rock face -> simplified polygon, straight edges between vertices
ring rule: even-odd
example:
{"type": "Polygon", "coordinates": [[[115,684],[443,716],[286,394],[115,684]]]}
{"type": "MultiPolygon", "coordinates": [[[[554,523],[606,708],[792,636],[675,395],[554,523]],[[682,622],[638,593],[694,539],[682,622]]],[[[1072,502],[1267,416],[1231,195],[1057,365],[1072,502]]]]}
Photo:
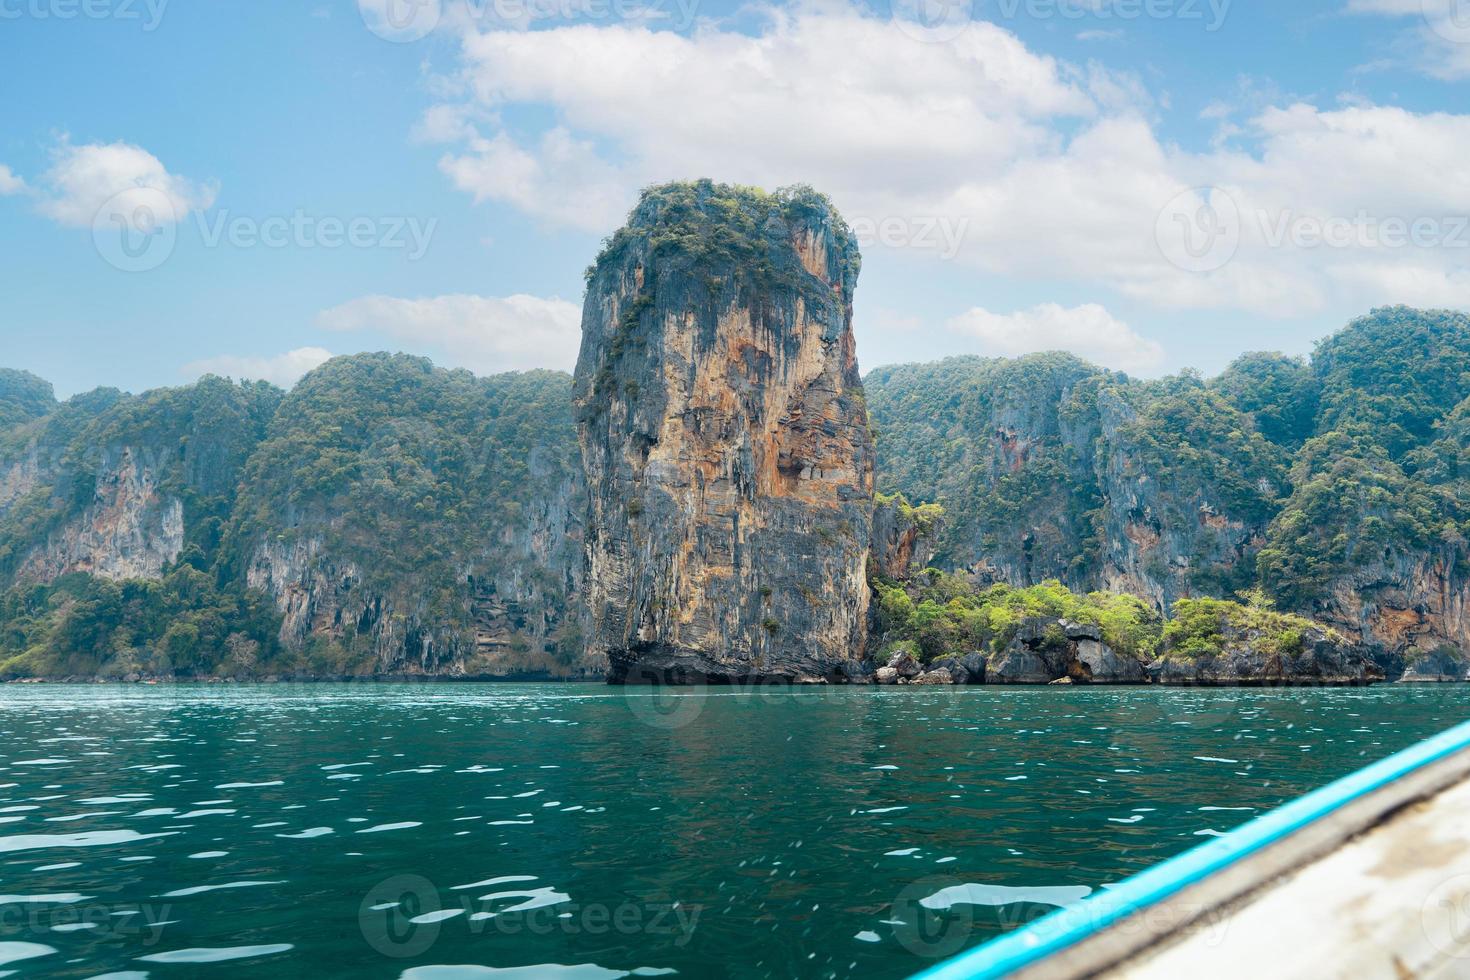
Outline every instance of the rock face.
{"type": "Polygon", "coordinates": [[[83,573],[109,580],[157,579],[191,547],[197,553],[214,545],[247,458],[262,437],[267,420],[277,405],[280,393],[263,385],[238,386],[219,378],[207,378],[195,385],[132,396],[104,389],[76,397],[45,415],[0,435],[0,585],[10,580],[46,584],[66,574],[83,573]]]}
{"type": "Polygon", "coordinates": [[[1356,646],[1340,635],[1318,628],[1303,630],[1300,644],[1289,650],[1274,649],[1266,636],[1255,630],[1226,629],[1220,655],[1192,657],[1167,649],[1162,657],[1147,668],[1156,683],[1179,685],[1323,685],[1338,686],[1368,684],[1384,680],[1384,672],[1356,646]]]}
{"type": "Polygon", "coordinates": [[[401,355],[360,355],[333,360],[306,378],[282,401],[269,440],[252,461],[233,530],[247,585],[270,595],[281,618],[278,640],[290,655],[309,658],[303,669],[315,673],[424,675],[453,677],[600,676],[604,665],[583,656],[581,521],[586,508],[570,408],[570,379],[564,374],[537,372],[478,378],[401,355]],[[351,481],[320,480],[324,459],[355,476],[351,481]],[[339,420],[328,432],[320,431],[323,416],[339,420]]]}
{"type": "Polygon", "coordinates": [[[1372,558],[1352,567],[1331,582],[1322,596],[1312,603],[1312,615],[1368,647],[1412,659],[1416,651],[1432,650],[1445,644],[1470,653],[1470,550],[1462,543],[1438,542],[1423,549],[1390,548],[1373,554],[1372,558]]]}
{"type": "Polygon", "coordinates": [[[165,567],[178,557],[184,546],[184,510],[181,498],[160,488],[161,474],[138,459],[131,447],[104,452],[95,483],[92,500],[83,512],[54,531],[44,545],[37,547],[20,567],[19,577],[45,583],[70,572],[86,572],[107,579],[160,578],[165,567]]]}
{"type": "Polygon", "coordinates": [[[1012,360],[954,358],[934,364],[880,368],[867,378],[875,423],[882,436],[880,459],[883,487],[944,504],[947,516],[936,541],[936,564],[972,572],[981,578],[1025,587],[1056,578],[1072,589],[1125,591],[1148,598],[1161,612],[1181,596],[1230,594],[1251,584],[1274,499],[1286,483],[1282,453],[1251,430],[1251,420],[1197,380],[1150,387],[1063,354],[1039,354],[1012,360]]]}
{"type": "Polygon", "coordinates": [[[708,679],[845,680],[864,653],[868,596],[865,568],[870,546],[874,456],[851,330],[852,299],[860,262],[855,241],[827,200],[806,189],[771,195],[702,182],[651,189],[590,271],[575,389],[578,432],[590,495],[586,530],[591,652],[608,658],[612,682],[708,679]]]}
{"type": "Polygon", "coordinates": [[[881,576],[902,582],[933,560],[943,524],[942,512],[938,508],[912,507],[902,496],[878,499],[873,511],[871,556],[873,569],[881,576]]]}
{"type": "Polygon", "coordinates": [[[1393,672],[1417,652],[1447,645],[1470,652],[1470,548],[1464,533],[1470,493],[1470,318],[1460,312],[1378,309],[1326,340],[1309,362],[1276,354],[1248,354],[1208,381],[1192,374],[1141,382],[1056,353],[1010,360],[965,358],[877,369],[865,381],[880,442],[880,487],[944,505],[947,512],[934,563],[1019,587],[1055,578],[1077,591],[1108,590],[1143,595],[1164,615],[1179,598],[1226,597],[1261,584],[1289,610],[1326,623],[1369,650],[1393,672]]]}
{"type": "Polygon", "coordinates": [[[1463,655],[1453,648],[1445,647],[1432,651],[1422,653],[1410,660],[1403,675],[1399,680],[1403,683],[1454,683],[1463,682],[1470,678],[1470,666],[1463,655]]]}
{"type": "Polygon", "coordinates": [[[1129,684],[1148,683],[1149,677],[1144,664],[1130,657],[1118,654],[1102,642],[1101,632],[1094,626],[1056,619],[1034,618],[1026,620],[1006,648],[991,657],[985,673],[985,682],[991,684],[1049,684],[1064,678],[1076,683],[1129,684]]]}

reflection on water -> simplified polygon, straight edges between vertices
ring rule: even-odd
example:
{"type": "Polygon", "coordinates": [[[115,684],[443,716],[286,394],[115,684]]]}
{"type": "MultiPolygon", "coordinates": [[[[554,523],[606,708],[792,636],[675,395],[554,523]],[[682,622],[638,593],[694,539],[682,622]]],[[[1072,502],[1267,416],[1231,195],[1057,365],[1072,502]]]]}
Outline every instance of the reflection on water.
{"type": "Polygon", "coordinates": [[[1354,690],[967,689],[701,690],[667,693],[586,685],[260,686],[145,688],[7,685],[0,695],[0,970],[69,978],[122,970],[159,976],[565,977],[677,976],[901,976],[1151,865],[1322,783],[1466,718],[1470,695],[1459,686],[1354,690]]]}

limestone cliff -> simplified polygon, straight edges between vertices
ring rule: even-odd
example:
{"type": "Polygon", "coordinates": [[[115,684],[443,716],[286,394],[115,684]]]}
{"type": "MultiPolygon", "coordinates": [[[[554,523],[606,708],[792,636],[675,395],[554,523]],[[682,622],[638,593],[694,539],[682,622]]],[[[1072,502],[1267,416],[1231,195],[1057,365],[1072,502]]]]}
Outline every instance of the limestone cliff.
{"type": "Polygon", "coordinates": [[[1096,515],[1103,554],[1095,584],[1106,590],[1135,594],[1151,600],[1161,613],[1182,597],[1231,596],[1255,582],[1257,554],[1264,543],[1266,529],[1287,482],[1283,453],[1253,430],[1250,421],[1201,384],[1161,385],[1105,388],[1097,397],[1098,439],[1095,460],[1097,487],[1103,505],[1096,515]]]}
{"type": "Polygon", "coordinates": [[[369,354],[336,359],[306,377],[280,406],[268,438],[252,459],[231,530],[231,550],[248,586],[270,594],[281,617],[282,672],[451,676],[577,676],[600,673],[604,665],[584,655],[579,597],[582,587],[581,523],[585,502],[571,419],[570,380],[565,374],[534,372],[479,378],[402,355],[369,354]]]}
{"type": "Polygon", "coordinates": [[[19,569],[18,576],[28,581],[49,582],[63,574],[84,572],[110,579],[161,578],[164,568],[178,558],[184,546],[184,511],[182,499],[163,488],[160,467],[141,461],[132,446],[114,447],[103,451],[94,479],[93,498],[82,512],[60,526],[30,552],[19,569]]]}
{"type": "Polygon", "coordinates": [[[866,379],[881,440],[879,456],[884,483],[918,500],[941,502],[948,516],[936,550],[939,564],[974,572],[980,579],[1024,586],[1055,578],[1077,590],[1106,589],[1144,595],[1162,612],[1179,597],[1229,594],[1254,582],[1255,558],[1286,482],[1283,452],[1256,432],[1250,418],[1192,376],[1142,383],[1089,365],[1067,354],[1051,353],[1010,360],[955,358],[936,364],[880,369],[866,379]]]}
{"type": "Polygon", "coordinates": [[[912,505],[901,495],[891,496],[878,495],[873,512],[870,576],[903,581],[929,566],[933,559],[944,525],[944,510],[936,504],[912,505]]]}
{"type": "Polygon", "coordinates": [[[874,456],[851,328],[853,292],[860,266],[856,243],[827,200],[805,188],[772,195],[702,182],[651,189],[590,270],[574,393],[582,457],[589,487],[587,542],[591,653],[609,658],[611,680],[768,678],[796,681],[842,680],[859,669],[865,647],[874,456]]]}
{"type": "Polygon", "coordinates": [[[46,584],[66,574],[86,573],[109,580],[156,579],[182,556],[211,550],[228,511],[245,461],[260,439],[280,394],[267,386],[237,386],[219,378],[206,378],[197,385],[132,396],[104,389],[81,396],[0,437],[0,579],[46,584]]]}

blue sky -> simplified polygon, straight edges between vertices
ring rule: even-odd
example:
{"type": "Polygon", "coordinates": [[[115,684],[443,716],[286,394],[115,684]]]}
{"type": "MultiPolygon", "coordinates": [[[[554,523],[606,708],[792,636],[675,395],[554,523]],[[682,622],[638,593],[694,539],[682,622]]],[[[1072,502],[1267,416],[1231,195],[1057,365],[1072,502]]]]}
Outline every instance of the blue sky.
{"type": "Polygon", "coordinates": [[[1310,350],[1313,341],[1376,304],[1470,307],[1470,118],[1470,12],[1456,20],[1458,0],[966,0],[772,6],[678,0],[227,0],[0,0],[0,58],[7,67],[0,109],[0,364],[35,370],[66,395],[104,384],[134,390],[185,382],[206,369],[287,382],[329,353],[401,348],[478,371],[572,366],[583,270],[646,182],[703,176],[771,186],[802,180],[828,192],[865,238],[856,320],[862,364],[1063,347],[1134,373],[1219,369],[1243,349],[1310,350]]]}

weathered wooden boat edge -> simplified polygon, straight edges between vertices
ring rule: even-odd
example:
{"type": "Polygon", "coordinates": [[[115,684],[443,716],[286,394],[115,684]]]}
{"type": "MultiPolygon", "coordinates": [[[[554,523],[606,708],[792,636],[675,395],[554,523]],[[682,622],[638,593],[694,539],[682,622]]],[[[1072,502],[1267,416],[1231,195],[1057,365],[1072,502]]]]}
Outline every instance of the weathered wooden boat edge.
{"type": "Polygon", "coordinates": [[[1004,977],[1020,980],[1063,980],[1110,975],[1216,917],[1297,869],[1312,864],[1402,810],[1470,779],[1470,725],[1468,721],[1264,814],[1245,825],[1093,895],[1087,899],[918,974],[918,980],[985,980],[1004,977]]]}

